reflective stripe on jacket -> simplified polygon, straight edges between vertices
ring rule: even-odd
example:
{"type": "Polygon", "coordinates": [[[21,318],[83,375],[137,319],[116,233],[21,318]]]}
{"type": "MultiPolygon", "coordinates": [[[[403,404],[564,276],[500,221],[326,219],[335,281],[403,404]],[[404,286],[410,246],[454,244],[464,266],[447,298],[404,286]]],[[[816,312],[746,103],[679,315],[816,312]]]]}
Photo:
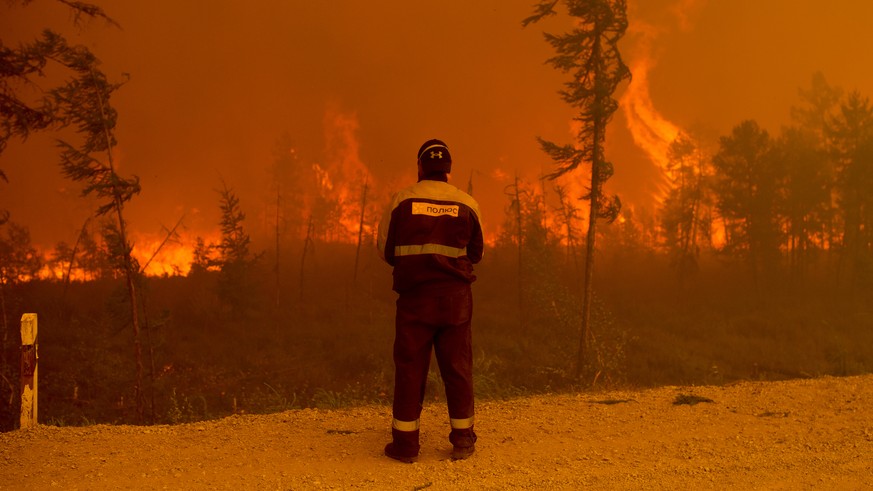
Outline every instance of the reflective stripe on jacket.
{"type": "Polygon", "coordinates": [[[446,182],[423,180],[416,184],[400,191],[392,199],[380,224],[377,244],[381,257],[394,267],[394,290],[400,292],[422,287],[438,288],[460,282],[471,283],[476,280],[472,265],[480,261],[483,253],[483,238],[477,202],[469,195],[446,182]]]}

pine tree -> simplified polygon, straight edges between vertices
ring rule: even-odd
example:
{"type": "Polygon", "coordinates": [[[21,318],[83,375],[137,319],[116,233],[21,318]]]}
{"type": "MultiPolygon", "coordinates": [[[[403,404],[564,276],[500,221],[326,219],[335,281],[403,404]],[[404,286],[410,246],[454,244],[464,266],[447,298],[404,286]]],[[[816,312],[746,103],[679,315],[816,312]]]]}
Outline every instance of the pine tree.
{"type": "MultiPolygon", "coordinates": [[[[2,154],[8,142],[15,136],[25,141],[31,133],[61,125],[49,100],[38,100],[35,104],[21,93],[36,87],[41,87],[45,77],[44,70],[47,64],[61,54],[58,49],[64,49],[65,42],[61,44],[44,41],[48,39],[64,39],[53,31],[44,30],[43,39],[14,48],[4,46],[0,39],[0,154],[2,154]]],[[[100,19],[111,25],[119,25],[99,7],[85,2],[66,0],[56,0],[70,9],[74,24],[79,25],[83,20],[100,19]]],[[[9,0],[9,4],[20,3],[25,6],[31,0],[9,0]]],[[[0,168],[0,179],[7,180],[5,173],[0,168]]],[[[5,212],[0,210],[0,224],[3,220],[5,212]]]]}
{"type": "Polygon", "coordinates": [[[617,44],[628,27],[625,0],[548,0],[536,4],[534,14],[523,21],[524,26],[556,14],[556,6],[563,2],[569,15],[576,19],[575,28],[561,35],[545,34],[546,41],[555,49],[556,55],[547,61],[557,69],[572,76],[560,93],[565,102],[580,112],[573,120],[578,124],[577,143],[561,145],[538,138],[541,148],[556,162],[558,169],[548,177],[556,178],[577,168],[585,162],[591,165],[590,184],[584,197],[590,204],[587,236],[583,292],[582,327],[577,360],[576,373],[580,376],[589,361],[589,346],[592,340],[591,315],[596,229],[597,219],[615,220],[620,209],[620,202],[617,196],[607,197],[603,191],[603,184],[613,175],[613,165],[605,159],[604,150],[607,125],[619,104],[612,96],[621,83],[631,77],[630,71],[622,60],[617,44]]]}
{"type": "Polygon", "coordinates": [[[218,294],[223,303],[229,306],[233,315],[238,316],[245,314],[251,299],[250,269],[256,262],[258,257],[252,255],[249,248],[251,240],[243,225],[246,216],[241,208],[239,200],[234,191],[223,184],[223,188],[219,191],[220,197],[221,219],[220,223],[221,233],[221,241],[215,246],[218,254],[217,264],[219,268],[218,294]]]}
{"type": "Polygon", "coordinates": [[[133,328],[136,377],[134,389],[137,414],[141,421],[143,414],[142,379],[143,369],[137,289],[140,275],[139,266],[132,256],[133,247],[128,238],[127,223],[124,217],[125,204],[140,192],[139,177],[123,178],[116,171],[113,150],[117,144],[114,133],[118,115],[110,103],[110,97],[123,84],[109,81],[99,67],[100,61],[84,46],[69,46],[62,37],[46,30],[39,44],[57,61],[76,75],[66,83],[50,91],[48,100],[54,117],[64,126],[73,126],[82,139],[78,146],[63,140],[58,140],[62,173],[72,181],[84,184],[83,196],[94,195],[100,204],[95,214],[113,218],[104,222],[103,237],[115,266],[123,275],[127,285],[131,324],[133,328]]]}
{"type": "Polygon", "coordinates": [[[782,231],[779,221],[778,208],[778,199],[784,172],[773,152],[773,144],[767,131],[760,128],[755,121],[748,120],[734,127],[730,136],[720,138],[720,147],[712,161],[715,172],[713,187],[717,209],[726,225],[724,252],[744,258],[749,266],[756,289],[761,286],[762,272],[770,272],[778,262],[782,231]]]}

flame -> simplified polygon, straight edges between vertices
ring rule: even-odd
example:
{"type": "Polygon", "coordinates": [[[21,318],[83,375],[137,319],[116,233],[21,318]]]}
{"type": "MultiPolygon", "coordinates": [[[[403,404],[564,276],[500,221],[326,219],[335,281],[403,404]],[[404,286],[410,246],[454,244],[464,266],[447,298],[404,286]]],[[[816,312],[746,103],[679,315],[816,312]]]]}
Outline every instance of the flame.
{"type": "MultiPolygon", "coordinates": [[[[327,156],[324,165],[314,164],[313,168],[316,174],[322,196],[331,200],[339,205],[339,234],[331,238],[336,242],[355,243],[358,239],[359,230],[361,226],[361,210],[364,185],[372,190],[374,183],[373,176],[360,157],[360,146],[358,138],[359,124],[356,113],[342,112],[337,105],[330,105],[327,110],[324,119],[324,128],[327,156]]],[[[373,233],[373,224],[367,223],[365,210],[365,220],[363,234],[368,235],[373,233]]]]}
{"type": "Polygon", "coordinates": [[[636,144],[645,151],[652,161],[662,169],[666,169],[668,161],[668,146],[683,132],[679,127],[662,116],[655,108],[650,97],[648,81],[648,72],[653,62],[649,59],[641,59],[631,62],[631,68],[633,75],[633,80],[621,100],[628,127],[636,144]]]}
{"type": "Polygon", "coordinates": [[[317,183],[318,183],[322,191],[330,192],[333,191],[333,185],[331,181],[329,173],[318,164],[316,163],[311,166],[315,174],[317,183]]]}
{"type": "MultiPolygon", "coordinates": [[[[636,17],[630,24],[628,33],[636,40],[632,53],[627,59],[634,78],[621,98],[620,103],[630,132],[634,141],[664,173],[667,169],[669,145],[684,132],[680,127],[663,116],[655,107],[649,91],[649,72],[658,62],[653,47],[663,30],[636,17]]],[[[668,10],[680,30],[688,30],[692,24],[690,17],[694,10],[702,5],[701,0],[677,0],[668,10]]]]}
{"type": "MultiPolygon", "coordinates": [[[[197,238],[185,231],[167,240],[166,234],[138,234],[134,237],[132,255],[136,259],[146,276],[164,276],[187,275],[190,271],[194,258],[194,251],[197,238]]],[[[201,235],[205,244],[216,243],[220,242],[220,233],[214,231],[205,236],[201,235]]]]}
{"type": "MultiPolygon", "coordinates": [[[[138,263],[142,269],[142,273],[147,276],[168,276],[187,275],[190,271],[194,258],[194,253],[196,238],[190,234],[184,233],[165,241],[167,233],[159,234],[147,234],[137,233],[132,236],[133,247],[132,256],[138,263]]],[[[53,280],[64,280],[69,272],[69,280],[83,282],[95,279],[95,273],[89,272],[80,265],[81,251],[78,251],[76,260],[71,269],[69,261],[47,261],[36,275],[38,279],[53,280]]],[[[206,244],[217,243],[220,239],[218,231],[210,233],[203,238],[206,244]]],[[[44,258],[51,258],[54,251],[37,248],[39,255],[44,258]]],[[[25,282],[32,278],[20,278],[25,282]]]]}

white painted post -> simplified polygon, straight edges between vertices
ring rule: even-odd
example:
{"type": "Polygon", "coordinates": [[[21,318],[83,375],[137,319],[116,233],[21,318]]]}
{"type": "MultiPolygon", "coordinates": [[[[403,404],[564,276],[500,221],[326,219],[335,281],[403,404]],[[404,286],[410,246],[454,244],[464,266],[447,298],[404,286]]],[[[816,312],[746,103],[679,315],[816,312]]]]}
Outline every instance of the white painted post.
{"type": "Polygon", "coordinates": [[[22,314],[21,323],[21,368],[20,372],[21,390],[21,397],[20,428],[28,428],[37,426],[38,405],[37,380],[37,314],[33,313],[22,314]]]}

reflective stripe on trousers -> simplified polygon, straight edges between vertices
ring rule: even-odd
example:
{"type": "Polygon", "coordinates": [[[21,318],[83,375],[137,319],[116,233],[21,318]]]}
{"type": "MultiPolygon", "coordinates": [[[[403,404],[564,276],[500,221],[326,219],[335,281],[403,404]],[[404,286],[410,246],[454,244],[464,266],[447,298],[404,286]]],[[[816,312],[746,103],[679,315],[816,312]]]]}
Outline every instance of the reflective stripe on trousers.
{"type": "Polygon", "coordinates": [[[393,419],[392,426],[396,430],[409,432],[418,430],[420,426],[420,420],[418,419],[411,421],[402,421],[397,419],[393,419]]]}

